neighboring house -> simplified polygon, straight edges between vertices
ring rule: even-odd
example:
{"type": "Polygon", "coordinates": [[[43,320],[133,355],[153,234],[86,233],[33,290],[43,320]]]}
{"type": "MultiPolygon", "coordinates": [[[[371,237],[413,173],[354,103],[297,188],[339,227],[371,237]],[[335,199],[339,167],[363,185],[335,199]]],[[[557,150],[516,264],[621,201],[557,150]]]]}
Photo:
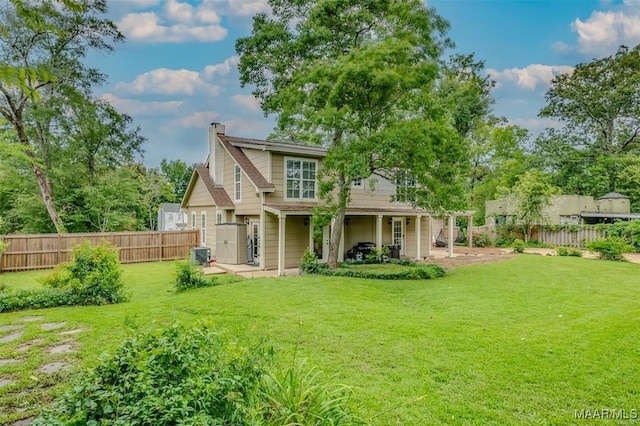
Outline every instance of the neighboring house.
{"type": "Polygon", "coordinates": [[[158,213],[157,229],[160,231],[181,230],[186,229],[187,216],[186,213],[181,211],[179,203],[162,203],[159,208],[158,213]]]}
{"type": "MultiPolygon", "coordinates": [[[[323,237],[315,239],[311,217],[313,208],[319,205],[317,175],[326,152],[324,148],[226,136],[224,125],[212,123],[209,133],[209,155],[205,164],[196,166],[181,204],[188,216],[188,229],[200,229],[201,245],[211,249],[212,256],[222,263],[254,263],[262,269],[277,269],[280,274],[284,274],[284,269],[297,266],[306,248],[314,250],[322,261],[327,259],[331,226],[325,226],[319,234],[323,237]]],[[[339,255],[341,261],[350,249],[362,242],[373,243],[377,246],[393,246],[399,255],[414,259],[421,259],[430,253],[432,235],[442,228],[432,229],[429,213],[408,203],[392,202],[392,196],[402,197],[413,182],[408,179],[400,188],[382,177],[354,180],[339,255]]]]}
{"type": "MultiPolygon", "coordinates": [[[[615,192],[611,192],[597,199],[590,196],[574,195],[563,195],[552,197],[551,203],[545,210],[546,224],[556,225],[563,224],[585,224],[608,223],[618,220],[640,219],[640,213],[630,213],[630,201],[629,197],[615,192]]],[[[508,223],[513,223],[515,215],[515,209],[508,197],[496,200],[490,200],[485,202],[485,224],[490,225],[498,225],[508,223]]]]}

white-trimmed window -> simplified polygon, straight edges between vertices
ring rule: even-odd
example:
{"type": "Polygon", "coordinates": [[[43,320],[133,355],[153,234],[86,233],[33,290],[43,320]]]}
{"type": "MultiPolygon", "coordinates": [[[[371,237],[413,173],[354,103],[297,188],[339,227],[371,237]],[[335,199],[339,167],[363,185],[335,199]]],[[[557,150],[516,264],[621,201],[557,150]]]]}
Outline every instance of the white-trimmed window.
{"type": "Polygon", "coordinates": [[[395,182],[395,195],[394,200],[399,203],[410,203],[415,202],[416,188],[416,180],[406,172],[400,172],[397,176],[395,182]]]}
{"type": "Polygon", "coordinates": [[[316,182],[317,160],[308,160],[289,158],[285,158],[286,182],[286,192],[285,199],[308,200],[316,200],[316,182]]]}
{"type": "Polygon", "coordinates": [[[196,229],[196,212],[192,212],[191,215],[191,229],[194,230],[196,229]]]}
{"type": "Polygon", "coordinates": [[[223,213],[221,211],[217,211],[216,216],[216,223],[218,224],[222,224],[223,222],[223,213]]]}
{"type": "Polygon", "coordinates": [[[353,180],[352,185],[353,188],[363,189],[364,187],[364,179],[360,177],[353,180]]]}
{"type": "Polygon", "coordinates": [[[242,175],[240,166],[239,165],[235,165],[234,174],[234,197],[235,201],[240,201],[241,199],[241,175],[242,175]]]}
{"type": "Polygon", "coordinates": [[[201,213],[201,226],[200,230],[201,232],[201,245],[204,246],[206,245],[206,212],[204,211],[202,212],[201,213]]]}

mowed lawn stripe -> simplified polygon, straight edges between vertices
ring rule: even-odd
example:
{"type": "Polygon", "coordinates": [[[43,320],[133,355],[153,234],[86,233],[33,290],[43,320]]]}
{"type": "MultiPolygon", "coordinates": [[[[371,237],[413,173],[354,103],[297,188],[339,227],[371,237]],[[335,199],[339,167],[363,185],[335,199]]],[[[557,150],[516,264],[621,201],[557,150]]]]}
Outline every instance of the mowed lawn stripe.
{"type": "MultiPolygon", "coordinates": [[[[68,327],[87,327],[87,331],[73,337],[78,341],[78,364],[93,365],[101,351],[117,348],[125,335],[128,324],[168,324],[174,321],[211,323],[232,333],[264,335],[277,346],[282,362],[290,362],[293,357],[308,358],[336,381],[354,387],[352,405],[365,417],[377,416],[371,422],[379,425],[456,424],[576,424],[575,409],[640,409],[640,322],[640,265],[585,259],[523,255],[503,262],[457,268],[443,278],[423,281],[383,281],[311,276],[254,279],[180,293],[173,292],[172,278],[175,265],[170,262],[125,266],[125,277],[132,295],[130,303],[110,306],[66,308],[0,314],[0,325],[16,323],[23,315],[46,315],[46,321],[68,321],[68,327]]],[[[3,274],[0,278],[12,286],[33,284],[34,273],[3,274]]]]}

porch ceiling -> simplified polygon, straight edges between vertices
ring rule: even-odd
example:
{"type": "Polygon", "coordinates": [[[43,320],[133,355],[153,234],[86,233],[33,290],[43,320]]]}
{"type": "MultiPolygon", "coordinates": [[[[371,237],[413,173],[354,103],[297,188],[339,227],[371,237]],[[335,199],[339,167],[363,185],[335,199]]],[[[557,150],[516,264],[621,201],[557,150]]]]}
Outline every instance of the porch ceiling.
{"type": "MultiPolygon", "coordinates": [[[[388,216],[401,215],[417,216],[418,215],[430,216],[431,214],[424,209],[407,207],[349,207],[346,212],[347,215],[376,215],[380,214],[388,216]]],[[[308,215],[312,214],[312,209],[318,206],[314,205],[286,205],[264,204],[265,210],[275,214],[298,215],[308,215]]]]}

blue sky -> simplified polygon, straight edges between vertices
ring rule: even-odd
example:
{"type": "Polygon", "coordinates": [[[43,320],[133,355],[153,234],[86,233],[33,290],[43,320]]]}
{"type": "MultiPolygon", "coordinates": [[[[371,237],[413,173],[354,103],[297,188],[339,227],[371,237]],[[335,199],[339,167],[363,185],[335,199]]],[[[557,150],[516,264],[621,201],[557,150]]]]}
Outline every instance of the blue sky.
{"type": "MultiPolygon", "coordinates": [[[[248,88],[240,89],[234,45],[236,38],[250,34],[252,16],[257,12],[268,11],[267,0],[109,0],[109,18],[116,22],[127,38],[125,42],[116,46],[115,54],[90,56],[89,63],[108,75],[108,83],[96,90],[97,95],[108,100],[120,111],[131,115],[147,140],[144,163],[155,168],[163,158],[180,159],[188,163],[201,162],[206,159],[208,126],[213,121],[225,123],[229,135],[264,138],[272,131],[274,121],[272,117],[265,118],[248,88]]],[[[621,43],[632,47],[640,43],[640,0],[426,0],[452,25],[449,35],[456,44],[455,52],[472,53],[485,62],[487,71],[498,82],[494,91],[496,115],[504,116],[512,123],[528,128],[534,134],[557,124],[537,117],[551,78],[561,72],[570,72],[575,64],[613,54],[621,43]]]]}

